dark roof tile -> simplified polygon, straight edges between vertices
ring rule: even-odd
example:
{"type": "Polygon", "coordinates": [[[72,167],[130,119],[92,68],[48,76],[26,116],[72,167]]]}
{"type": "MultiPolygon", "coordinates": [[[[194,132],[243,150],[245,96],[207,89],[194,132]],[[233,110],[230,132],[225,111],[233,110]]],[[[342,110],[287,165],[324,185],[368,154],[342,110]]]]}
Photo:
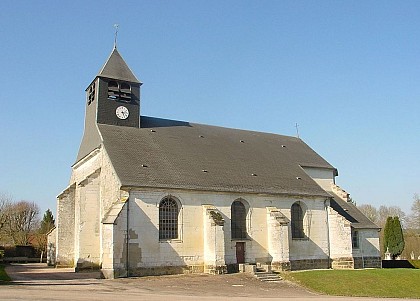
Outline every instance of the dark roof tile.
{"type": "Polygon", "coordinates": [[[345,201],[335,194],[331,192],[329,193],[334,197],[331,201],[331,207],[350,222],[352,227],[356,229],[381,229],[371,221],[353,204],[345,201]]]}
{"type": "Polygon", "coordinates": [[[103,139],[103,143],[123,186],[175,188],[217,191],[320,196],[330,196],[307,175],[300,166],[307,165],[330,169],[335,169],[301,140],[297,138],[272,134],[219,127],[141,116],[141,129],[107,125],[98,125],[103,139]],[[141,168],[142,164],[149,167],[141,168]]]}
{"type": "Polygon", "coordinates": [[[102,77],[120,80],[127,81],[133,83],[141,83],[135,76],[126,63],[119,53],[115,47],[111,54],[97,76],[102,77]]]}

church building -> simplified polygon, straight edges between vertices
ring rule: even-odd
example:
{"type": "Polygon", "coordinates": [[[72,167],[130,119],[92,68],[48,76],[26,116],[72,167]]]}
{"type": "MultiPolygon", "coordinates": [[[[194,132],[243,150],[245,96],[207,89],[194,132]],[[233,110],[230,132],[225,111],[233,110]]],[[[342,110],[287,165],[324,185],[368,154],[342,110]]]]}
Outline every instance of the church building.
{"type": "Polygon", "coordinates": [[[81,270],[85,268],[100,268],[105,278],[178,273],[208,273],[217,274],[237,271],[247,265],[264,265],[275,271],[307,269],[380,267],[379,228],[365,217],[349,200],[349,194],[336,185],[337,170],[299,138],[268,133],[228,128],[145,116],[141,115],[141,83],[114,47],[104,66],[86,89],[85,120],[84,133],[68,186],[57,198],[57,228],[50,233],[49,242],[57,266],[69,266],[81,270]]]}

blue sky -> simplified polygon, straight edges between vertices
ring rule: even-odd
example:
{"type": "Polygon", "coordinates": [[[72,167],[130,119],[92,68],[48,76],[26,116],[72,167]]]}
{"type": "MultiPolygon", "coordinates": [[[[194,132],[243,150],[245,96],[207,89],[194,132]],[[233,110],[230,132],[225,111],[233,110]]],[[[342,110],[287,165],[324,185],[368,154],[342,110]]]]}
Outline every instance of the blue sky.
{"type": "Polygon", "coordinates": [[[55,198],[67,185],[83,132],[85,89],[105,62],[113,47],[114,23],[119,23],[118,49],[138,78],[143,82],[141,112],[145,115],[296,136],[295,122],[299,124],[300,137],[339,170],[338,184],[348,191],[358,204],[397,205],[408,213],[415,192],[420,193],[420,1],[82,1],[13,1],[3,0],[0,5],[1,56],[0,93],[1,112],[0,125],[0,192],[12,195],[15,200],[36,201],[44,212],[47,208],[55,209],[55,198]]]}

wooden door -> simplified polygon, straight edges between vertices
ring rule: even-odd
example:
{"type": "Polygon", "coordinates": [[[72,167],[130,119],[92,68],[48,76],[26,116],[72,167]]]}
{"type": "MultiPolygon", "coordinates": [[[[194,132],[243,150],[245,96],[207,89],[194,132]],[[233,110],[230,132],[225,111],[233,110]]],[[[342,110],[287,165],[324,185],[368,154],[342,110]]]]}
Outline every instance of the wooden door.
{"type": "Polygon", "coordinates": [[[243,263],[245,263],[245,242],[236,242],[236,256],[237,262],[238,264],[243,263]]]}

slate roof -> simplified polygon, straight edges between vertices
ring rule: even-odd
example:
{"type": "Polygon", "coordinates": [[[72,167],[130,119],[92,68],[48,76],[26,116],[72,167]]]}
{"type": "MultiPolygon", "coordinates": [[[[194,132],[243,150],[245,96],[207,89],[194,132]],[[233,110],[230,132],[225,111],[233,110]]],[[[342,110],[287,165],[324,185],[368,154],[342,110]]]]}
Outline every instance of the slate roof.
{"type": "Polygon", "coordinates": [[[330,197],[300,166],[318,167],[334,170],[336,169],[321,157],[300,139],[287,136],[183,122],[141,116],[141,128],[135,128],[98,124],[105,149],[110,157],[116,172],[123,186],[193,189],[198,190],[279,194],[318,196],[330,197]]]}
{"type": "Polygon", "coordinates": [[[127,81],[133,83],[141,83],[136,77],[125,62],[121,55],[120,55],[117,49],[118,48],[114,48],[110,55],[108,59],[100,71],[97,76],[100,77],[110,78],[120,80],[127,81]]]}
{"type": "Polygon", "coordinates": [[[350,222],[352,227],[356,229],[381,229],[366,217],[353,203],[347,202],[343,200],[332,192],[329,193],[333,196],[333,199],[330,201],[331,207],[350,222]]]}

